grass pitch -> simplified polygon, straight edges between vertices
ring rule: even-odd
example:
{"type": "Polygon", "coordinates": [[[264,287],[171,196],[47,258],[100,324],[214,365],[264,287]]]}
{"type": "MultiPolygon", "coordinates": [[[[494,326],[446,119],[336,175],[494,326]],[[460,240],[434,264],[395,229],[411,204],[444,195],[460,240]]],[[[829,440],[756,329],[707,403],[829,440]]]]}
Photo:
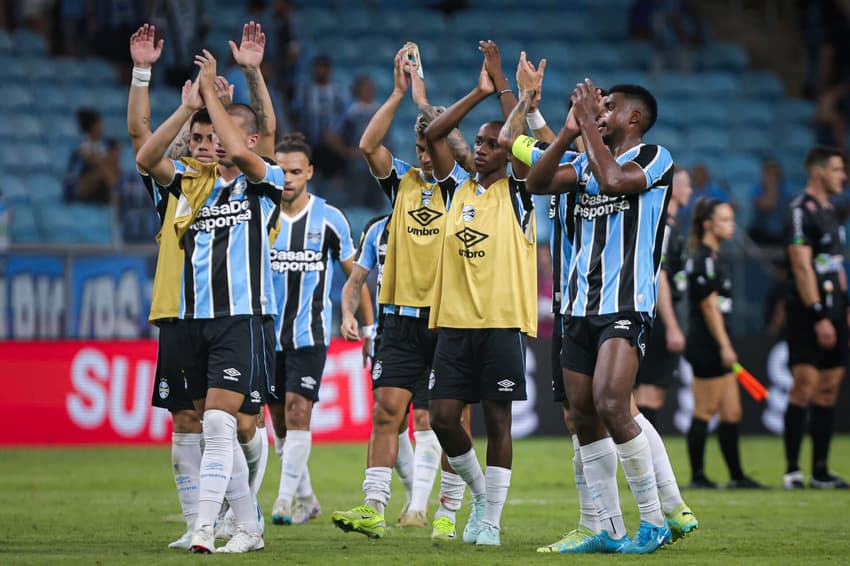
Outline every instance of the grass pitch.
{"type": "MultiPolygon", "coordinates": [[[[197,556],[165,547],[184,530],[171,474],[169,447],[4,450],[0,455],[0,564],[186,564],[204,562],[315,564],[465,564],[589,564],[619,562],[687,565],[692,564],[846,564],[850,543],[850,491],[815,491],[785,492],[780,488],[784,462],[780,438],[744,438],[741,445],[746,472],[775,488],[770,491],[682,491],[701,523],[698,531],[683,541],[647,557],[538,555],[534,548],[557,540],[562,532],[573,527],[577,517],[577,499],[572,481],[571,448],[566,438],[521,440],[515,442],[513,481],[502,519],[502,547],[497,549],[464,545],[460,540],[436,546],[429,539],[430,529],[412,530],[393,528],[383,540],[373,541],[354,533],[343,533],[332,526],[329,517],[334,509],[346,509],[362,502],[360,487],[365,456],[365,445],[318,445],[313,448],[311,463],[312,482],[323,507],[323,514],[309,525],[280,527],[270,524],[270,507],[276,495],[280,465],[271,457],[261,495],[267,522],[265,551],[241,556],[197,556]]],[[[831,451],[834,471],[850,476],[850,436],[836,437],[831,451]]],[[[677,474],[684,485],[689,476],[683,438],[675,437],[666,440],[677,474]]],[[[708,475],[723,483],[727,478],[715,440],[707,447],[708,475]]],[[[621,476],[620,493],[627,526],[633,533],[638,523],[636,506],[621,476]]],[[[394,523],[404,501],[403,489],[396,478],[387,515],[388,524],[394,523]]],[[[457,521],[461,531],[468,512],[468,497],[457,521]]],[[[431,512],[437,507],[436,485],[431,498],[431,512]]],[[[479,456],[485,453],[483,440],[478,441],[479,456]]],[[[810,461],[805,449],[802,462],[810,461]]]]}

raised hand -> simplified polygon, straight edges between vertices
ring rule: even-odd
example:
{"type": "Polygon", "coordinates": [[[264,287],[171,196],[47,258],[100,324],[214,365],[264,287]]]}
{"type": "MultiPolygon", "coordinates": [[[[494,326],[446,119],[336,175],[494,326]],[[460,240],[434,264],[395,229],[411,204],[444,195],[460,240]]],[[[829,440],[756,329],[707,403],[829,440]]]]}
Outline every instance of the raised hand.
{"type": "Polygon", "coordinates": [[[241,43],[238,47],[234,41],[228,41],[234,60],[240,67],[247,68],[259,68],[263,60],[266,38],[259,23],[252,21],[243,26],[243,34],[241,43]]]}
{"type": "Polygon", "coordinates": [[[201,93],[205,96],[208,94],[214,96],[215,92],[216,69],[217,61],[208,50],[204,49],[201,55],[195,55],[195,64],[200,69],[198,77],[199,86],[201,93]]]}
{"type": "Polygon", "coordinates": [[[485,63],[483,63],[481,68],[477,85],[478,90],[485,94],[491,94],[496,92],[495,86],[492,78],[488,72],[485,61],[485,63]]]}
{"type": "Polygon", "coordinates": [[[215,80],[215,94],[221,101],[223,106],[228,106],[233,103],[234,85],[230,84],[224,76],[217,76],[215,80]]]}
{"type": "Polygon", "coordinates": [[[599,115],[600,105],[600,96],[590,79],[586,79],[584,83],[578,83],[571,98],[573,105],[573,113],[579,125],[589,125],[594,123],[599,115]]]}
{"type": "Polygon", "coordinates": [[[410,86],[411,63],[406,59],[407,47],[405,44],[397,53],[394,59],[394,91],[405,94],[410,86]]]}
{"type": "Polygon", "coordinates": [[[194,81],[186,80],[182,88],[181,97],[182,104],[193,111],[198,110],[204,107],[204,102],[200,93],[198,80],[194,81]]]}
{"type": "Polygon", "coordinates": [[[496,80],[503,75],[501,56],[497,44],[492,41],[489,40],[485,41],[479,41],[479,50],[484,54],[485,60],[485,66],[492,79],[496,80]]]}
{"type": "Polygon", "coordinates": [[[130,36],[130,53],[134,66],[142,68],[150,68],[158,61],[161,55],[164,42],[163,38],[156,42],[155,37],[156,30],[154,25],[144,24],[134,33],[130,36]]]}

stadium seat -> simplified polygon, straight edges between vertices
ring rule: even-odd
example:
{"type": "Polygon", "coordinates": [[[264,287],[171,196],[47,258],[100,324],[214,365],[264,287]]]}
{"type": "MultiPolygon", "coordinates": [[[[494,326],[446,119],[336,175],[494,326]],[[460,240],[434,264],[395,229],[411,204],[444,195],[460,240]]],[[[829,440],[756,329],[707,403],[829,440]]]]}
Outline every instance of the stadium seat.
{"type": "Polygon", "coordinates": [[[775,109],[775,115],[782,123],[789,123],[808,124],[813,116],[814,110],[814,104],[807,100],[789,97],[778,100],[775,109]]]}
{"type": "Polygon", "coordinates": [[[623,43],[620,47],[620,61],[619,66],[626,68],[635,69],[642,71],[648,71],[652,67],[654,56],[651,46],[647,43],[632,41],[623,43]]]}
{"type": "Polygon", "coordinates": [[[33,203],[48,202],[62,202],[63,196],[63,186],[59,179],[55,175],[41,174],[30,175],[27,180],[31,199],[33,203]]]}
{"type": "Polygon", "coordinates": [[[719,152],[727,151],[730,146],[730,139],[726,130],[718,128],[702,127],[698,128],[692,128],[689,132],[689,146],[692,150],[704,153],[719,152]]]}
{"type": "Polygon", "coordinates": [[[55,243],[76,243],[80,241],[76,224],[77,222],[72,213],[72,207],[60,201],[55,202],[45,202],[39,205],[37,209],[38,213],[37,215],[40,232],[44,235],[44,239],[48,242],[55,243]]]}
{"type": "Polygon", "coordinates": [[[104,60],[93,58],[81,60],[80,64],[85,72],[85,81],[92,85],[110,84],[114,84],[116,80],[115,71],[111,64],[104,60]]]}
{"type": "Polygon", "coordinates": [[[53,171],[56,164],[46,147],[42,144],[38,143],[28,143],[20,145],[21,155],[23,159],[19,170],[31,173],[38,173],[46,171],[53,171]]]}
{"type": "Polygon", "coordinates": [[[19,111],[32,107],[34,100],[33,94],[26,88],[20,85],[7,83],[0,88],[0,98],[3,102],[3,106],[5,110],[14,111],[19,111]]]}
{"type": "Polygon", "coordinates": [[[747,55],[743,48],[735,44],[725,43],[707,43],[697,57],[699,67],[704,70],[711,70],[737,72],[741,72],[747,69],[749,64],[747,55]]]}
{"type": "Polygon", "coordinates": [[[14,46],[14,42],[9,32],[5,30],[0,30],[0,55],[5,55],[10,54],[13,50],[14,46]]]}
{"type": "Polygon", "coordinates": [[[679,149],[685,147],[685,136],[677,129],[656,126],[646,134],[646,142],[661,145],[667,148],[671,153],[675,155],[679,149]]]}
{"type": "Polygon", "coordinates": [[[708,96],[713,96],[725,98],[732,96],[738,96],[741,91],[741,81],[737,76],[727,72],[716,71],[718,72],[706,72],[698,74],[697,77],[702,87],[701,94],[708,96]]]}
{"type": "Polygon", "coordinates": [[[757,99],[753,99],[740,104],[741,111],[735,113],[734,122],[738,124],[746,125],[768,129],[776,122],[775,109],[775,104],[757,99]]]}
{"type": "Polygon", "coordinates": [[[107,206],[90,205],[78,203],[69,205],[70,215],[73,221],[74,230],[80,242],[99,244],[108,244],[111,240],[111,209],[107,206]]]}
{"type": "Polygon", "coordinates": [[[773,152],[782,155],[796,155],[801,162],[805,154],[816,141],[814,134],[810,128],[797,124],[786,124],[776,131],[773,139],[774,143],[773,152]]]}
{"type": "Polygon", "coordinates": [[[597,69],[604,72],[608,72],[621,66],[621,59],[620,52],[615,48],[605,43],[587,43],[578,48],[576,54],[576,60],[587,67],[597,69]]]}
{"type": "Polygon", "coordinates": [[[20,28],[14,32],[13,46],[15,52],[20,55],[43,55],[47,54],[47,45],[44,39],[40,34],[25,28],[20,28]]]}
{"type": "Polygon", "coordinates": [[[703,125],[719,127],[725,127],[729,121],[730,106],[728,102],[714,99],[703,99],[698,101],[694,100],[686,104],[687,117],[686,121],[689,126],[699,126],[703,125]]]}
{"type": "Polygon", "coordinates": [[[48,88],[40,92],[34,103],[40,113],[52,113],[61,114],[65,116],[71,116],[73,109],[70,98],[67,93],[63,88],[48,88]]]}
{"type": "Polygon", "coordinates": [[[736,128],[732,136],[732,147],[736,150],[746,152],[764,158],[772,151],[771,141],[771,137],[765,129],[759,128],[736,128]]]}
{"type": "MultiPolygon", "coordinates": [[[[717,172],[721,179],[725,179],[730,185],[737,184],[744,184],[749,186],[758,182],[761,174],[761,161],[753,156],[743,153],[734,153],[724,155],[720,161],[723,165],[722,170],[717,172]]],[[[733,136],[735,143],[736,149],[744,149],[737,147],[737,137],[733,136]]]]}
{"type": "Polygon", "coordinates": [[[751,204],[754,183],[742,182],[735,182],[729,181],[729,194],[732,201],[738,205],[735,210],[735,221],[739,231],[744,231],[751,225],[753,217],[755,213],[754,208],[751,204]]]}
{"type": "Polygon", "coordinates": [[[46,134],[45,128],[41,120],[30,114],[19,114],[8,117],[8,126],[12,129],[19,141],[41,141],[46,134]]]}
{"type": "Polygon", "coordinates": [[[0,194],[7,205],[14,207],[17,203],[23,202],[27,203],[31,200],[25,179],[21,177],[6,175],[0,190],[0,194]]]}
{"type": "Polygon", "coordinates": [[[32,243],[37,242],[41,239],[32,206],[25,202],[18,202],[12,211],[12,217],[10,235],[13,243],[32,243]]]}
{"type": "Polygon", "coordinates": [[[501,16],[497,11],[486,10],[472,10],[457,12],[449,19],[449,31],[455,38],[463,38],[470,43],[476,43],[480,39],[494,39],[494,31],[500,30],[501,24],[501,16]]]}
{"type": "Polygon", "coordinates": [[[692,98],[704,93],[704,89],[699,75],[680,72],[667,72],[661,77],[656,79],[654,93],[658,96],[673,98],[687,97],[692,98]]]}
{"type": "Polygon", "coordinates": [[[775,100],[781,98],[784,92],[784,88],[779,78],[775,73],[768,71],[750,71],[742,75],[741,80],[744,92],[748,96],[762,100],[775,100]]]}

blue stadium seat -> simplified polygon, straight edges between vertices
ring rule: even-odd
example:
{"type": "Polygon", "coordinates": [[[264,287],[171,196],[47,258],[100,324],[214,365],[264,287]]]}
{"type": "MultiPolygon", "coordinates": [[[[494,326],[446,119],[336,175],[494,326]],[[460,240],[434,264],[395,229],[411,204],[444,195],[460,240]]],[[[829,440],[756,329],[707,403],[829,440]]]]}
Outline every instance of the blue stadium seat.
{"type": "Polygon", "coordinates": [[[501,14],[495,11],[489,10],[469,10],[455,13],[449,21],[449,31],[455,37],[464,38],[471,43],[476,43],[480,39],[494,39],[494,31],[500,30],[501,24],[501,14]]]}
{"type": "Polygon", "coordinates": [[[70,99],[76,97],[76,93],[73,97],[68,96],[68,90],[74,88],[69,86],[67,91],[65,88],[50,88],[41,90],[38,96],[34,101],[35,106],[38,108],[40,113],[51,113],[62,114],[70,117],[73,111],[73,107],[70,99]]]}
{"type": "Polygon", "coordinates": [[[737,203],[735,211],[735,221],[738,227],[738,235],[750,226],[755,213],[754,206],[751,206],[753,183],[741,182],[730,182],[728,183],[730,197],[733,203],[737,203]]]}
{"type": "Polygon", "coordinates": [[[605,40],[620,41],[627,37],[627,11],[612,9],[610,5],[606,6],[594,3],[590,13],[590,20],[593,26],[586,28],[586,32],[596,38],[600,38],[605,40]]]}
{"type": "Polygon", "coordinates": [[[747,55],[744,49],[735,44],[725,43],[708,43],[698,55],[698,63],[700,67],[705,70],[713,70],[739,72],[745,71],[749,64],[747,55]]]}
{"type": "Polygon", "coordinates": [[[54,202],[44,202],[38,206],[38,223],[46,241],[52,243],[75,243],[79,242],[77,223],[72,213],[72,208],[68,205],[60,201],[54,202]]]}
{"type": "Polygon", "coordinates": [[[777,74],[769,71],[751,71],[742,75],[742,85],[746,94],[753,98],[775,100],[783,97],[784,91],[783,85],[777,74]]]}
{"type": "Polygon", "coordinates": [[[7,121],[13,129],[19,141],[27,140],[28,141],[40,141],[45,137],[46,133],[44,125],[41,120],[31,114],[19,114],[8,117],[7,121]]]}
{"type": "Polygon", "coordinates": [[[20,85],[7,83],[0,87],[0,101],[2,99],[4,110],[19,111],[32,107],[34,102],[34,97],[30,90],[20,85]]]}
{"type": "Polygon", "coordinates": [[[318,38],[322,34],[335,28],[338,17],[335,13],[324,9],[312,9],[306,7],[303,9],[299,10],[294,13],[294,17],[295,23],[299,32],[305,32],[314,38],[318,38]]]}
{"type": "Polygon", "coordinates": [[[45,146],[39,143],[27,143],[20,146],[23,159],[20,170],[34,173],[38,173],[48,171],[53,171],[58,165],[57,160],[54,160],[45,146]]]}
{"type": "Polygon", "coordinates": [[[8,31],[4,30],[0,30],[0,55],[4,55],[9,54],[13,51],[14,45],[13,39],[8,31]]]}
{"type": "Polygon", "coordinates": [[[63,186],[59,179],[55,176],[42,173],[31,175],[27,180],[29,188],[31,199],[34,203],[45,202],[62,202],[63,196],[63,186]]]}
{"type": "Polygon", "coordinates": [[[732,135],[733,147],[738,150],[746,152],[762,157],[766,157],[772,152],[771,137],[765,129],[761,128],[737,128],[732,135]]]}
{"type": "Polygon", "coordinates": [[[706,72],[698,74],[698,78],[702,86],[702,93],[705,95],[723,97],[737,96],[741,91],[741,81],[737,76],[727,72],[717,71],[715,72],[706,72]]]}
{"type": "Polygon", "coordinates": [[[632,41],[621,44],[620,48],[620,66],[626,68],[637,69],[643,71],[648,71],[651,67],[653,63],[654,55],[652,47],[647,43],[632,41]]]}
{"type": "Polygon", "coordinates": [[[39,34],[33,31],[23,28],[19,28],[14,34],[13,44],[15,52],[20,55],[47,55],[47,45],[43,37],[39,34]]]}
{"type": "Polygon", "coordinates": [[[811,129],[805,126],[797,124],[785,124],[774,138],[774,142],[773,153],[786,156],[790,159],[793,154],[801,163],[805,154],[815,142],[815,136],[811,129]]]}
{"type": "Polygon", "coordinates": [[[89,205],[78,203],[74,203],[69,206],[74,228],[79,241],[87,243],[106,244],[111,241],[111,211],[108,206],[89,205]]]}
{"type": "Polygon", "coordinates": [[[32,206],[28,203],[24,202],[20,202],[13,208],[10,234],[13,243],[32,243],[37,242],[41,239],[32,206]]]}
{"type": "Polygon", "coordinates": [[[621,66],[621,58],[619,50],[609,44],[603,43],[588,43],[580,46],[577,50],[576,57],[577,61],[586,67],[597,69],[606,72],[621,66]]]}
{"type": "Polygon", "coordinates": [[[814,112],[814,104],[807,100],[787,97],[777,101],[775,109],[775,116],[781,121],[785,123],[791,123],[808,124],[812,117],[814,112]]]}
{"type": "Polygon", "coordinates": [[[3,182],[0,192],[4,201],[13,207],[18,203],[23,202],[28,203],[30,199],[29,191],[25,179],[21,177],[6,175],[3,182]]]}
{"type": "Polygon", "coordinates": [[[730,107],[728,102],[715,99],[702,99],[700,100],[693,100],[685,105],[684,109],[687,113],[685,121],[689,126],[696,125],[705,125],[719,127],[725,127],[730,120],[730,107]]]}
{"type": "Polygon", "coordinates": [[[669,72],[656,79],[655,84],[654,93],[658,96],[673,98],[684,97],[694,98],[704,92],[704,88],[700,76],[695,74],[676,72],[669,72]]]}
{"type": "Polygon", "coordinates": [[[116,80],[115,70],[111,64],[104,60],[92,58],[82,60],[80,63],[85,73],[86,82],[93,85],[110,84],[114,84],[116,80]]]}
{"type": "Polygon", "coordinates": [[[661,127],[656,126],[647,133],[646,138],[647,142],[661,145],[667,148],[671,153],[675,155],[679,149],[686,146],[685,137],[679,129],[661,127]]]}
{"type": "Polygon", "coordinates": [[[694,151],[705,153],[715,153],[725,151],[730,147],[730,139],[726,130],[720,128],[702,127],[689,129],[689,147],[694,151]]]}
{"type": "Polygon", "coordinates": [[[776,113],[774,104],[758,99],[754,99],[739,106],[742,110],[735,114],[734,119],[735,123],[768,129],[776,120],[776,113]]]}
{"type": "MultiPolygon", "coordinates": [[[[730,185],[737,184],[744,184],[750,186],[759,181],[761,172],[761,161],[751,155],[744,153],[733,153],[731,154],[725,154],[719,162],[723,164],[722,170],[717,173],[721,178],[726,180],[730,185]]],[[[745,149],[738,147],[738,137],[733,135],[734,144],[737,149],[745,149]]]]}

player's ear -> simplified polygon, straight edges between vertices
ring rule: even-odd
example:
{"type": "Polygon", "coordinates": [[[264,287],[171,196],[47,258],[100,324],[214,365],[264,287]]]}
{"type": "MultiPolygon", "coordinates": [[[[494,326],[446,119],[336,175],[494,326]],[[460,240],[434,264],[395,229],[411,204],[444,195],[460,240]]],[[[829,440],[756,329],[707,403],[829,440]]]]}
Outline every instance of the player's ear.
{"type": "Polygon", "coordinates": [[[314,168],[313,163],[309,164],[305,170],[305,175],[307,180],[309,181],[313,176],[314,172],[314,168]]]}
{"type": "Polygon", "coordinates": [[[259,135],[257,134],[251,134],[246,141],[248,149],[254,149],[257,144],[259,139],[259,135]]]}

